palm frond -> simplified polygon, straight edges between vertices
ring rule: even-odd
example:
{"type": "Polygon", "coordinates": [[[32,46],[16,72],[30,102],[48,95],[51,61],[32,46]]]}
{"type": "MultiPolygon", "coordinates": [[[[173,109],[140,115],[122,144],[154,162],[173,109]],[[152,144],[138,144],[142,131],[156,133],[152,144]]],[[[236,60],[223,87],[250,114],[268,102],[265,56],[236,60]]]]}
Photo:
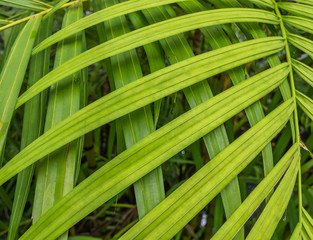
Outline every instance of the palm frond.
{"type": "Polygon", "coordinates": [[[5,163],[0,170],[0,208],[5,214],[0,223],[0,235],[13,240],[20,234],[22,239],[68,239],[68,232],[74,240],[92,222],[95,236],[110,239],[185,239],[186,235],[195,239],[276,239],[313,239],[313,177],[311,173],[313,165],[313,135],[312,64],[313,0],[286,1],[264,0],[155,0],[88,0],[47,2],[22,0],[2,0],[0,4],[5,12],[0,12],[1,35],[0,50],[1,73],[0,82],[0,164],[5,163]],[[31,211],[33,224],[29,227],[31,211]],[[6,217],[11,210],[11,221],[6,217]]]}

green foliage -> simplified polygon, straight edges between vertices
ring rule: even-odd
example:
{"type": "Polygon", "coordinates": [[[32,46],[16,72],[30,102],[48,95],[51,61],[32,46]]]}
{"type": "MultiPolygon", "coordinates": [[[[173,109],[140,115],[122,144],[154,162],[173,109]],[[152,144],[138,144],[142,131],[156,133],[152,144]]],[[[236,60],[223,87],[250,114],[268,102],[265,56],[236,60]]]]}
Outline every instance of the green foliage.
{"type": "Polygon", "coordinates": [[[313,158],[312,130],[313,110],[312,90],[313,82],[313,18],[313,1],[237,0],[104,0],[50,1],[6,0],[0,2],[1,69],[0,84],[0,206],[2,213],[0,223],[0,238],[17,239],[151,239],[313,239],[313,158]]]}

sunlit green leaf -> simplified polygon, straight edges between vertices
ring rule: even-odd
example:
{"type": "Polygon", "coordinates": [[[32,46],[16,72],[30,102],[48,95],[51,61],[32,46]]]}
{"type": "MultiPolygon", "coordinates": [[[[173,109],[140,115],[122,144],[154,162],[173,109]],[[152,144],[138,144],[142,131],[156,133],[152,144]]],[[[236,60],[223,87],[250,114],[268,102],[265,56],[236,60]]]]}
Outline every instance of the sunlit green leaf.
{"type": "MultiPolygon", "coordinates": [[[[153,133],[124,152],[98,170],[61,200],[41,218],[25,233],[21,239],[27,239],[35,237],[49,239],[54,239],[79,220],[119,192],[186,147],[195,141],[214,129],[222,123],[260,98],[272,90],[284,81],[288,73],[288,67],[284,64],[278,68],[274,68],[259,74],[231,88],[189,111],[153,133]],[[54,223],[48,220],[54,216],[59,216],[54,223]],[[105,185],[101,184],[106,181],[105,185]],[[194,122],[198,122],[195,126],[194,122]]],[[[285,124],[294,108],[293,100],[289,100],[276,109],[278,110],[262,121],[254,130],[257,131],[261,129],[266,125],[274,131],[265,131],[270,136],[274,137],[283,125],[285,124]],[[266,123],[272,120],[273,124],[266,123]]],[[[238,141],[238,146],[247,140],[245,136],[238,141]]],[[[163,224],[162,229],[171,226],[163,224]]],[[[226,156],[233,151],[225,151],[226,156]]],[[[254,136],[254,131],[249,132],[254,136]]],[[[264,146],[268,143],[263,141],[264,146]]],[[[262,145],[259,147],[261,152],[262,145]]],[[[211,186],[209,183],[204,185],[211,186]]]]}
{"type": "Polygon", "coordinates": [[[304,52],[308,54],[312,57],[313,57],[313,41],[310,40],[301,36],[300,36],[293,34],[288,34],[288,41],[293,45],[304,52]]]}
{"type": "MultiPolygon", "coordinates": [[[[4,182],[21,170],[37,160],[67,143],[92,130],[100,126],[150,103],[208,77],[221,72],[230,68],[238,66],[253,59],[257,59],[263,56],[274,53],[281,49],[283,43],[281,37],[273,37],[241,43],[213,51],[190,59],[153,73],[141,79],[127,85],[115,91],[103,98],[89,105],[65,120],[36,140],[21,152],[5,166],[0,171],[0,183],[4,182]],[[223,53],[232,56],[238,55],[235,62],[233,58],[229,63],[225,63],[225,56],[223,53]],[[255,51],[245,50],[244,46],[249,47],[255,51]],[[251,42],[261,44],[255,49],[256,44],[251,45],[251,42]],[[247,53],[253,54],[251,56],[245,55],[247,53]],[[230,51],[233,47],[235,51],[230,51]],[[211,65],[211,69],[206,68],[211,65]]],[[[286,69],[286,63],[278,67],[286,69]]]]}
{"type": "Polygon", "coordinates": [[[11,120],[17,99],[23,80],[31,53],[32,48],[35,40],[37,31],[41,21],[41,17],[39,16],[31,19],[18,36],[11,50],[7,60],[3,66],[0,78],[0,155],[1,157],[4,146],[5,140],[11,120]]]}
{"type": "Polygon", "coordinates": [[[41,11],[45,10],[50,7],[52,6],[44,2],[42,2],[38,0],[1,0],[0,3],[0,5],[11,7],[14,7],[29,10],[41,11]]]}
{"type": "Polygon", "coordinates": [[[307,115],[313,120],[313,100],[307,96],[302,93],[298,91],[296,93],[297,102],[298,104],[307,115]]]}
{"type": "Polygon", "coordinates": [[[307,65],[301,62],[294,59],[292,59],[292,65],[295,72],[300,75],[303,79],[304,80],[313,87],[313,69],[307,65]]]}
{"type": "Polygon", "coordinates": [[[282,117],[284,111],[287,111],[289,117],[292,111],[291,101],[287,101],[235,141],[206,165],[202,168],[179,188],[134,226],[131,230],[126,233],[122,239],[153,239],[157,238],[162,239],[169,239],[181,228],[190,221],[193,216],[197,213],[235,176],[258,154],[270,139],[274,137],[288,119],[282,117]],[[261,138],[268,140],[266,141],[255,141],[261,138]],[[249,147],[249,151],[245,150],[249,147]],[[266,133],[266,137],[263,135],[266,133]]]}
{"type": "Polygon", "coordinates": [[[198,13],[191,14],[150,25],[146,27],[133,31],[99,45],[87,51],[68,61],[52,71],[40,80],[32,88],[33,94],[25,93],[20,97],[16,107],[18,107],[35,95],[49,86],[63,78],[77,71],[94,63],[117,54],[149,43],[172,35],[197,28],[216,24],[217,22],[220,23],[255,21],[262,21],[274,24],[279,22],[276,16],[266,11],[245,9],[232,9],[230,10],[219,10],[205,11],[198,13]],[[176,28],[178,24],[181,28],[176,28]]]}
{"type": "Polygon", "coordinates": [[[313,5],[312,7],[307,5],[300,4],[287,2],[282,2],[278,3],[279,8],[283,9],[297,16],[312,18],[311,19],[313,18],[313,5]]]}
{"type": "Polygon", "coordinates": [[[292,25],[294,27],[305,31],[309,33],[313,34],[313,20],[308,19],[306,18],[295,16],[283,16],[283,21],[288,24],[292,25]]]}
{"type": "Polygon", "coordinates": [[[279,162],[266,177],[253,191],[247,198],[234,214],[226,222],[213,237],[212,240],[223,239],[231,239],[245,223],[253,213],[259,206],[265,198],[271,191],[285,172],[289,166],[292,161],[298,161],[298,155],[294,156],[298,148],[298,147],[295,143],[284,156],[279,162]]]}
{"type": "MultiPolygon", "coordinates": [[[[296,179],[298,171],[299,165],[296,157],[290,166],[268,203],[247,237],[248,240],[253,239],[257,239],[270,238],[277,226],[286,208],[292,193],[293,189],[296,179]]],[[[299,152],[295,153],[299,155],[299,152]]]]}

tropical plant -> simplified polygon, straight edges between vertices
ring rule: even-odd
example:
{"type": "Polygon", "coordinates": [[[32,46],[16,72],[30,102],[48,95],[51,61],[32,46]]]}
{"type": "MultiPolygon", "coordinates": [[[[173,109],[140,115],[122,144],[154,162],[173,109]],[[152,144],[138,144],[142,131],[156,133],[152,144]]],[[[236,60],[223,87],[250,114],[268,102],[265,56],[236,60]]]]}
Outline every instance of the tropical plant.
{"type": "Polygon", "coordinates": [[[111,231],[88,235],[116,239],[233,239],[313,239],[313,191],[312,160],[313,138],[312,130],[313,109],[312,90],[308,85],[313,86],[313,40],[313,0],[288,1],[262,0],[78,0],[74,1],[2,0],[0,14],[1,50],[0,105],[0,155],[1,159],[0,180],[1,209],[3,216],[0,226],[1,236],[10,239],[50,239],[79,239],[73,227],[83,220],[97,221],[111,231]],[[119,226],[132,213],[127,223],[119,226]],[[127,204],[116,202],[122,198],[127,204]]]}

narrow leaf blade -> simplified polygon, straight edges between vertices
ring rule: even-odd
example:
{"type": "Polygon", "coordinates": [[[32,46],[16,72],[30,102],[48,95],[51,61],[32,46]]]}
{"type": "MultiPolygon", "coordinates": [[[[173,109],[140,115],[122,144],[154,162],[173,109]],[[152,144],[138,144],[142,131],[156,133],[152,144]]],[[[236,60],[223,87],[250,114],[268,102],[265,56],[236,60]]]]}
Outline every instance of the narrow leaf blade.
{"type": "Polygon", "coordinates": [[[8,58],[3,67],[0,77],[0,145],[0,157],[2,154],[5,140],[19,92],[20,91],[24,76],[31,54],[30,54],[34,43],[39,26],[41,21],[41,16],[31,18],[19,35],[14,44],[12,48],[8,58]]]}
{"type": "MultiPolygon", "coordinates": [[[[237,44],[207,53],[184,61],[153,73],[145,77],[127,85],[117,90],[97,101],[89,105],[65,120],[36,140],[21,152],[0,170],[0,182],[1,184],[13,176],[24,168],[67,143],[92,130],[100,126],[150,103],[208,77],[221,72],[250,61],[276,52],[282,49],[284,43],[281,38],[274,37],[267,39],[260,39],[237,44]],[[231,62],[227,65],[225,56],[235,56],[237,51],[237,59],[233,58],[228,60],[231,62]],[[256,51],[244,50],[243,45],[256,51]],[[191,63],[197,63],[199,60],[199,64],[197,68],[191,63]],[[256,43],[262,44],[256,49],[256,43]],[[236,48],[235,52],[229,50],[236,48]],[[209,65],[213,69],[207,69],[209,65]],[[248,57],[249,52],[252,56],[248,57]],[[147,81],[148,85],[144,84],[147,81]],[[257,51],[260,51],[257,55],[257,51]],[[223,52],[227,55],[222,54],[223,52]]],[[[286,70],[288,64],[282,64],[277,69],[282,69],[286,70]]]]}

